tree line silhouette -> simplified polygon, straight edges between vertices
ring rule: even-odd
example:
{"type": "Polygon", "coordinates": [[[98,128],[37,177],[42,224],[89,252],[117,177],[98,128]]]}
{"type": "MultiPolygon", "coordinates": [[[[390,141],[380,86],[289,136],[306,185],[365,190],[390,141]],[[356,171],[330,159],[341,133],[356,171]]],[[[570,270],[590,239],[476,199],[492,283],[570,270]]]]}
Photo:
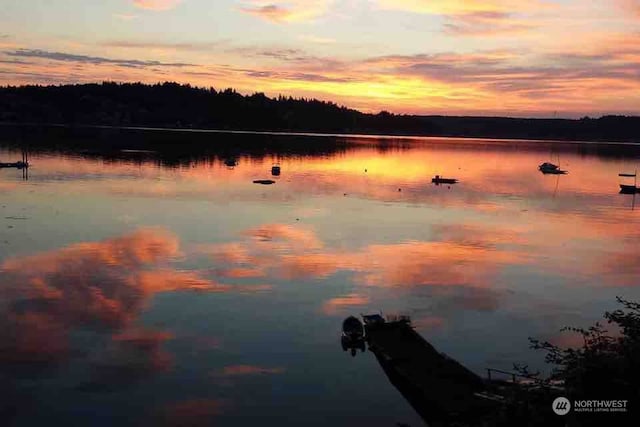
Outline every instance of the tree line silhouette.
{"type": "Polygon", "coordinates": [[[622,116],[585,117],[579,120],[559,119],[532,119],[514,118],[399,115],[383,111],[377,114],[367,114],[326,101],[281,96],[272,99],[263,93],[243,95],[232,89],[201,88],[169,82],[154,84],[105,82],[101,84],[87,84],[56,86],[15,86],[0,87],[0,122],[48,124],[122,126],[151,126],[155,127],[278,131],[296,131],[435,136],[585,140],[634,141],[640,138],[640,117],[622,116]]]}

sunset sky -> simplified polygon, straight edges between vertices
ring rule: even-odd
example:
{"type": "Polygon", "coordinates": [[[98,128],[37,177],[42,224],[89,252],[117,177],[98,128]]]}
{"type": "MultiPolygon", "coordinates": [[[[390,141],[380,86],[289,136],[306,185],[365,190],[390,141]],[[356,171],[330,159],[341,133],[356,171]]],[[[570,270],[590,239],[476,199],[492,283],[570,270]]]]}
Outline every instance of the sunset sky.
{"type": "Polygon", "coordinates": [[[272,96],[282,94],[331,100],[360,110],[375,112],[385,109],[396,113],[579,117],[584,115],[621,114],[640,114],[640,0],[488,0],[214,0],[3,0],[0,18],[0,85],[51,84],[111,81],[174,81],[215,88],[233,87],[245,94],[260,91],[272,96]]]}

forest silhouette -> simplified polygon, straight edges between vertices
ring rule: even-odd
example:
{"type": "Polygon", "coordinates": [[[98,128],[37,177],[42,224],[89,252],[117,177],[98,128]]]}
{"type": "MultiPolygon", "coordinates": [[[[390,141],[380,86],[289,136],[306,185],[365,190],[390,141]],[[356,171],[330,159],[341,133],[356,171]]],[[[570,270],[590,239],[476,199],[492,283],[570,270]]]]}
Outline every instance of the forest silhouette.
{"type": "Polygon", "coordinates": [[[565,119],[546,119],[487,117],[426,116],[395,114],[385,111],[375,114],[365,113],[329,102],[313,99],[286,97],[269,98],[263,92],[245,96],[232,89],[221,90],[201,88],[169,82],[154,84],[105,82],[100,84],[86,84],[55,86],[15,86],[0,87],[0,123],[15,123],[118,126],[139,126],[234,130],[279,131],[469,137],[612,141],[636,141],[640,136],[640,117],[624,116],[604,116],[599,118],[565,119]]]}

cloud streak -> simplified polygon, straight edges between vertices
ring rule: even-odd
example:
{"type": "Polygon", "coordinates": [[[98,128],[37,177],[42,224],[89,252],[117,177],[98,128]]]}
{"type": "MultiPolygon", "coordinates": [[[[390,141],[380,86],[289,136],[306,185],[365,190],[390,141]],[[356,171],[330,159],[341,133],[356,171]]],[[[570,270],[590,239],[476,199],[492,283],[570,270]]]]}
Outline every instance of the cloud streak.
{"type": "MultiPolygon", "coordinates": [[[[5,51],[5,58],[0,57],[0,80],[13,84],[17,82],[87,82],[105,80],[156,82],[160,79],[211,85],[212,78],[218,87],[234,86],[242,92],[264,91],[269,95],[287,94],[331,100],[352,107],[374,112],[383,109],[408,113],[504,114],[539,115],[541,110],[566,112],[576,116],[601,114],[605,112],[624,114],[639,113],[640,97],[640,33],[620,34],[598,36],[578,50],[560,46],[540,52],[526,47],[478,50],[462,53],[454,51],[405,55],[380,55],[350,59],[314,52],[312,48],[254,45],[234,47],[226,40],[211,42],[192,42],[114,41],[101,44],[115,49],[155,50],[164,57],[169,53],[214,55],[219,62],[207,65],[202,59],[194,63],[139,59],[122,59],[24,48],[5,51]],[[234,58],[243,58],[233,66],[222,62],[234,62],[234,58]],[[25,61],[23,65],[11,61],[25,61]]],[[[444,21],[452,34],[486,36],[528,30],[518,22],[494,26],[493,20],[510,22],[507,14],[494,12],[478,12],[457,17],[458,21],[444,21]]]]}
{"type": "Polygon", "coordinates": [[[211,52],[216,50],[225,45],[227,41],[202,42],[180,43],[161,42],[149,41],[138,41],[116,40],[102,43],[102,46],[113,48],[134,49],[150,49],[169,50],[182,51],[205,52],[211,52]]]}
{"type": "Polygon", "coordinates": [[[182,67],[193,66],[193,64],[154,61],[150,60],[122,59],[117,59],[84,55],[73,54],[60,52],[53,52],[37,49],[17,49],[17,50],[5,52],[6,55],[13,57],[34,58],[65,62],[85,63],[95,65],[114,65],[135,68],[141,68],[157,66],[164,67],[182,67]]]}
{"type": "Polygon", "coordinates": [[[238,9],[242,12],[270,22],[279,24],[288,23],[295,23],[313,20],[325,14],[329,7],[330,2],[326,0],[290,0],[285,2],[277,0],[255,0],[244,4],[238,9]]]}
{"type": "Polygon", "coordinates": [[[456,36],[483,36],[487,37],[492,36],[512,35],[529,31],[535,28],[535,24],[525,21],[516,19],[512,15],[502,12],[475,12],[461,15],[456,15],[447,17],[447,21],[444,25],[444,30],[445,34],[456,36]]]}
{"type": "Polygon", "coordinates": [[[133,0],[133,5],[138,8],[143,9],[157,11],[164,11],[172,9],[179,5],[183,0],[133,0]]]}

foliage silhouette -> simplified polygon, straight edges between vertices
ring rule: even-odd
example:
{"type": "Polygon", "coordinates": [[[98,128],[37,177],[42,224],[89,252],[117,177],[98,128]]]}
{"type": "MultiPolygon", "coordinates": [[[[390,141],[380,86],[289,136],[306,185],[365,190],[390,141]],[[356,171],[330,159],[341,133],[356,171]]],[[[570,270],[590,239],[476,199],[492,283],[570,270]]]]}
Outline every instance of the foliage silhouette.
{"type": "Polygon", "coordinates": [[[105,82],[101,84],[91,84],[56,86],[42,86],[0,87],[0,122],[79,125],[128,126],[279,131],[303,131],[337,133],[359,133],[436,136],[466,136],[471,137],[630,141],[640,139],[640,117],[606,116],[596,119],[585,117],[579,120],[553,119],[530,119],[487,117],[459,117],[398,115],[383,111],[377,114],[367,114],[329,102],[312,99],[285,97],[269,98],[263,92],[244,96],[233,89],[217,90],[213,88],[201,88],[169,82],[154,84],[105,82]]]}

